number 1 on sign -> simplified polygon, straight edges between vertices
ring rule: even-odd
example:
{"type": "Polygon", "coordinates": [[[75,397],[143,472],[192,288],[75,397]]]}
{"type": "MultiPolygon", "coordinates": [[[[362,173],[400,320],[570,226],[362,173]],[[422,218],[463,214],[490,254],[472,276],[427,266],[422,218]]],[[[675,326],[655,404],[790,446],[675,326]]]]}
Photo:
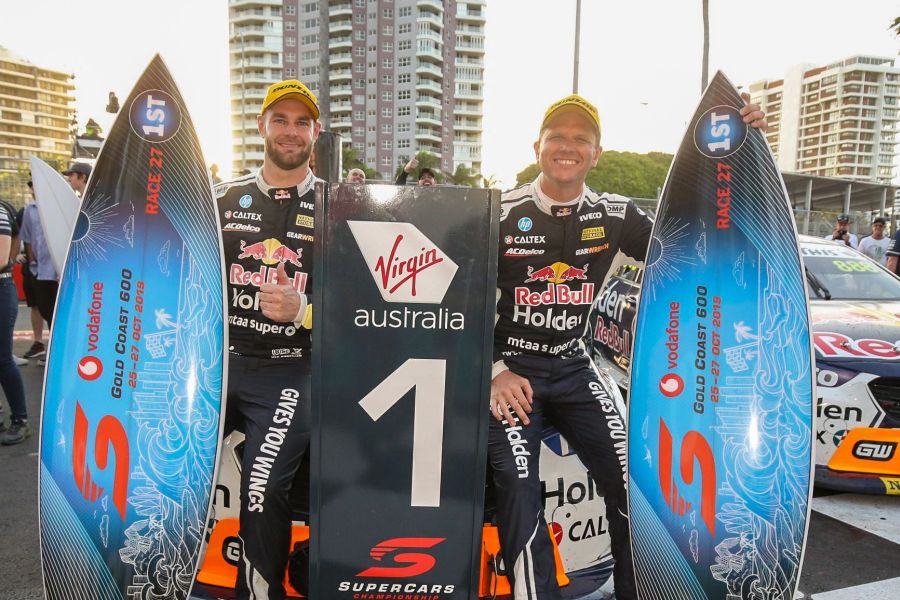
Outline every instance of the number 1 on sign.
{"type": "Polygon", "coordinates": [[[408,359],[361,400],[359,404],[369,415],[376,422],[398,402],[410,389],[415,388],[411,498],[411,506],[440,507],[441,470],[445,392],[446,360],[438,359],[408,359]]]}

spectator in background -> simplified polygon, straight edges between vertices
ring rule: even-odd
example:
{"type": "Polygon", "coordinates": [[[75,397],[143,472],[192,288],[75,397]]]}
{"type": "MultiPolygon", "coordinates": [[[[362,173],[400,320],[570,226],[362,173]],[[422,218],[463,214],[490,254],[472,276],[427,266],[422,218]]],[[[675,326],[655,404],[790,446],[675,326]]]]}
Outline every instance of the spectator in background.
{"type": "Polygon", "coordinates": [[[885,237],[884,233],[886,225],[886,218],[878,216],[872,221],[872,235],[864,238],[859,242],[858,250],[883,265],[887,264],[886,252],[891,242],[889,238],[885,237]]]}
{"type": "Polygon", "coordinates": [[[91,165],[81,162],[76,162],[67,170],[61,173],[67,178],[72,188],[79,197],[83,197],[87,182],[91,173],[92,169],[91,165]]]}
{"type": "MultiPolygon", "coordinates": [[[[424,167],[419,170],[418,179],[418,185],[423,186],[431,186],[436,185],[436,176],[433,170],[427,167],[424,167]]],[[[395,182],[395,185],[406,185],[409,175],[418,167],[419,162],[414,156],[404,167],[403,171],[399,175],[395,182]]]]}
{"type": "Polygon", "coordinates": [[[888,247],[885,253],[886,259],[885,267],[894,274],[898,274],[898,263],[900,263],[900,229],[899,227],[890,240],[888,247]]]}
{"type": "Polygon", "coordinates": [[[353,168],[349,170],[346,180],[347,183],[359,183],[366,184],[366,177],[365,172],[361,169],[357,168],[353,168]]]}
{"type": "MultiPolygon", "coordinates": [[[[32,272],[27,257],[23,256],[19,261],[22,262],[22,278],[26,304],[30,310],[30,318],[33,336],[33,342],[29,350],[24,353],[23,359],[42,358],[46,351],[43,341],[43,319],[37,305],[36,278],[32,272]]],[[[16,212],[17,230],[21,229],[26,206],[16,212]]],[[[30,204],[34,204],[35,199],[33,184],[30,180],[28,184],[32,199],[30,204]]],[[[17,247],[10,252],[19,252],[17,247]]]]}
{"type": "Polygon", "coordinates": [[[836,224],[832,234],[824,236],[824,239],[839,242],[843,241],[847,245],[855,249],[858,247],[858,239],[856,235],[849,232],[849,215],[842,213],[838,215],[836,224]]]}
{"type": "Polygon", "coordinates": [[[29,203],[25,208],[22,221],[21,238],[24,243],[26,256],[30,269],[35,278],[34,287],[38,309],[44,320],[51,326],[58,287],[58,276],[47,244],[36,203],[29,203]]]}
{"type": "Polygon", "coordinates": [[[11,418],[9,426],[0,418],[0,445],[11,445],[21,443],[30,436],[31,431],[27,423],[27,411],[22,377],[14,361],[12,351],[13,333],[18,311],[18,297],[15,284],[12,278],[13,255],[18,251],[18,228],[13,207],[6,202],[0,201],[0,383],[10,407],[11,418]]]}

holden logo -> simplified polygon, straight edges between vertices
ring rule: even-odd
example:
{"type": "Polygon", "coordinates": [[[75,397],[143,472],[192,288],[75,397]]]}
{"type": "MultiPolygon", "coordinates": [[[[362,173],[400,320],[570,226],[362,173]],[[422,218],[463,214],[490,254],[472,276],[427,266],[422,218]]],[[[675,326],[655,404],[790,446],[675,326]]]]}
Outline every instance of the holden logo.
{"type": "Polygon", "coordinates": [[[352,233],[383,299],[387,302],[426,303],[438,304],[442,302],[458,268],[456,264],[411,223],[347,221],[352,233]]]}
{"type": "Polygon", "coordinates": [[[684,388],[684,383],[681,377],[676,374],[670,373],[663,376],[660,380],[659,385],[659,389],[662,394],[668,398],[672,398],[681,394],[684,388]]]}
{"type": "Polygon", "coordinates": [[[92,381],[97,379],[102,374],[103,368],[102,362],[97,358],[93,356],[85,356],[78,362],[78,373],[80,377],[88,381],[92,381]]]}
{"type": "Polygon", "coordinates": [[[228,211],[225,211],[224,215],[226,219],[230,219],[231,217],[232,212],[230,210],[226,210],[228,211]]]}

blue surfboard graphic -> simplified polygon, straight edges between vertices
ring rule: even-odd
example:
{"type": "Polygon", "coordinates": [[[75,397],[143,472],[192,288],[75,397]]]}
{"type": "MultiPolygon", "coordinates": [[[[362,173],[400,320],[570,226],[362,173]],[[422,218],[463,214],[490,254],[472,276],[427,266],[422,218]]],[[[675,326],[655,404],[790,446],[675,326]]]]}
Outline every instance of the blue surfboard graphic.
{"type": "Polygon", "coordinates": [[[705,93],[671,167],[661,200],[652,239],[637,317],[629,403],[629,504],[637,581],[640,599],[724,599],[729,598],[792,599],[799,579],[811,493],[813,380],[807,293],[794,222],[781,178],[762,133],[744,125],[738,111],[744,102],[724,75],[718,73],[705,93]]]}
{"type": "Polygon", "coordinates": [[[210,182],[191,120],[168,70],[157,55],[140,78],[112,128],[91,177],[75,228],[60,285],[47,364],[40,448],[40,532],[45,589],[49,600],[102,599],[187,598],[192,584],[209,509],[220,436],[224,362],[224,302],[219,231],[210,182]]]}

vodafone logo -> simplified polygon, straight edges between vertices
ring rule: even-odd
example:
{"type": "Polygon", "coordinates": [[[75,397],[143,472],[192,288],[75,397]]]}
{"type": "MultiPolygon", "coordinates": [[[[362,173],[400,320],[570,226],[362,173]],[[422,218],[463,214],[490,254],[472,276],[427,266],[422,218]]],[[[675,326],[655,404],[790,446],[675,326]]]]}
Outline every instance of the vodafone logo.
{"type": "Polygon", "coordinates": [[[668,398],[672,398],[681,394],[684,388],[684,383],[681,377],[676,374],[670,373],[663,376],[660,380],[659,385],[659,389],[662,394],[668,398]]]}
{"type": "Polygon", "coordinates": [[[347,221],[352,233],[383,299],[387,302],[440,304],[444,297],[459,267],[426,236],[411,223],[347,221]]]}
{"type": "Polygon", "coordinates": [[[85,356],[78,362],[78,373],[80,377],[88,381],[92,381],[97,379],[102,374],[103,368],[102,362],[97,358],[93,356],[85,356]]]}

